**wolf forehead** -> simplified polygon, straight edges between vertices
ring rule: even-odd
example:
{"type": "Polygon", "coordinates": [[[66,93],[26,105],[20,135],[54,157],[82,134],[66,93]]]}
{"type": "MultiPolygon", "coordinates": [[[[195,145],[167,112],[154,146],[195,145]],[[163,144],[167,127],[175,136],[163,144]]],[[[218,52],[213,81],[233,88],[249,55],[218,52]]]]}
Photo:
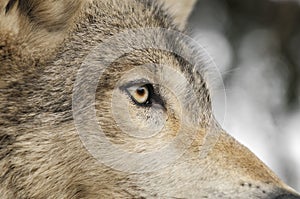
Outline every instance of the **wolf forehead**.
{"type": "MultiPolygon", "coordinates": [[[[25,1],[21,1],[10,0],[5,9],[6,15],[14,14],[16,9],[22,13],[19,23],[23,23],[21,27],[28,25],[31,29],[16,33],[18,42],[12,44],[11,49],[20,48],[15,46],[21,43],[27,47],[19,54],[9,53],[3,61],[5,66],[7,62],[7,71],[13,69],[11,66],[16,65],[16,70],[23,74],[18,76],[18,80],[9,83],[12,89],[8,96],[20,95],[20,90],[30,90],[33,92],[24,92],[17,101],[22,101],[21,98],[28,102],[28,99],[37,99],[40,103],[29,103],[21,104],[12,102],[11,106],[19,107],[24,110],[24,115],[20,114],[13,114],[16,119],[21,118],[20,121],[29,121],[29,117],[27,113],[32,112],[32,115],[38,114],[35,110],[57,113],[71,110],[72,83],[81,64],[90,51],[97,43],[101,43],[104,39],[121,31],[130,28],[136,29],[151,26],[179,30],[177,25],[173,23],[173,18],[165,14],[163,7],[155,1],[137,1],[137,4],[126,4],[121,7],[115,6],[116,2],[97,1],[86,8],[84,12],[77,12],[83,3],[79,1],[70,8],[66,5],[70,4],[74,1],[39,1],[33,0],[25,1]],[[59,33],[59,39],[53,40],[55,44],[58,40],[65,42],[58,43],[53,46],[48,44],[53,37],[47,37],[50,35],[58,35],[59,32],[68,32],[70,28],[74,30],[71,35],[65,36],[59,33]],[[47,87],[52,86],[52,89],[44,90],[45,95],[41,96],[36,85],[40,85],[40,87],[47,87]],[[49,97],[55,95],[60,96],[65,96],[54,100],[49,103],[49,97]],[[76,20],[76,24],[72,25],[74,19],[74,15],[82,19],[76,20]],[[140,23],[137,18],[145,18],[145,23],[140,23]],[[31,37],[35,37],[34,40],[40,40],[37,45],[33,42],[31,37]],[[136,12],[136,17],[132,17],[132,12],[133,8],[136,12]],[[123,14],[122,18],[116,16],[120,15],[119,11],[123,14]],[[116,11],[111,13],[112,6],[116,11]],[[117,15],[114,17],[105,18],[111,15],[117,15]],[[61,66],[71,66],[73,67],[64,68],[61,66]],[[28,60],[22,63],[18,60],[28,60]],[[62,9],[55,9],[58,5],[62,9]],[[54,9],[55,13],[48,13],[54,9]],[[119,26],[111,25],[112,24],[120,24],[119,26]],[[42,50],[49,47],[50,50],[42,50]],[[140,11],[145,9],[145,13],[140,11]],[[65,41],[63,37],[68,37],[65,41]],[[69,28],[64,27],[68,24],[69,28]],[[56,46],[61,46],[57,49],[56,50],[56,46]],[[40,31],[44,29],[48,31],[40,31]]],[[[124,55],[125,59],[120,59],[120,66],[126,68],[126,65],[134,65],[147,63],[159,63],[160,60],[169,60],[169,64],[177,65],[179,70],[185,75],[201,100],[201,104],[206,105],[206,111],[209,112],[210,108],[210,97],[206,82],[204,78],[204,62],[198,63],[198,70],[187,60],[174,53],[160,51],[148,49],[141,52],[134,52],[129,55],[124,55]]],[[[172,49],[179,49],[184,48],[181,43],[177,41],[173,42],[164,38],[164,43],[168,45],[172,44],[172,49]]],[[[113,78],[107,78],[100,84],[113,86],[114,82],[113,78]]],[[[196,51],[190,50],[190,57],[195,56],[199,56],[196,51]]],[[[117,72],[115,71],[110,74],[117,76],[117,72]]],[[[154,43],[155,41],[155,35],[151,35],[154,43]]],[[[70,114],[63,114],[70,119],[70,114]]],[[[110,56],[108,52],[106,55],[110,56]]]]}
{"type": "MultiPolygon", "coordinates": [[[[96,42],[100,42],[107,37],[112,35],[125,29],[131,29],[147,27],[158,27],[177,30],[179,26],[173,22],[172,16],[167,14],[160,1],[145,0],[143,1],[135,0],[132,2],[122,2],[121,4],[117,1],[95,1],[90,4],[86,1],[78,0],[79,1],[69,0],[48,1],[32,0],[9,0],[1,2],[5,13],[3,18],[0,22],[0,33],[3,38],[7,37],[5,47],[6,51],[4,55],[7,57],[4,61],[14,64],[19,71],[24,70],[30,66],[35,66],[37,61],[50,59],[52,54],[57,54],[57,59],[61,52],[57,51],[57,47],[62,45],[71,52],[68,55],[70,61],[74,62],[73,58],[84,57],[96,42]],[[82,39],[82,42],[76,43],[71,41],[82,39]],[[21,64],[19,60],[23,61],[27,60],[27,63],[21,64]],[[67,34],[73,31],[71,38],[67,34]],[[68,42],[63,39],[69,38],[68,42]],[[80,52],[77,51],[80,47],[80,52]]],[[[38,65],[44,65],[43,63],[38,65]]]]}

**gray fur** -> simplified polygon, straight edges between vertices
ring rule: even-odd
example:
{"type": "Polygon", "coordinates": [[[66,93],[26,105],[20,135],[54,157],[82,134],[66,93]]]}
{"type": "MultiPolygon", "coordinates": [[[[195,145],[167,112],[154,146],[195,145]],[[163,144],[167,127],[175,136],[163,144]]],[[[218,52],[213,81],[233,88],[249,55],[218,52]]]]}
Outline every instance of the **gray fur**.
{"type": "MultiPolygon", "coordinates": [[[[111,142],[133,151],[152,150],[164,146],[178,127],[178,116],[176,102],[166,102],[168,121],[163,130],[163,136],[136,143],[133,139],[124,136],[114,123],[110,105],[110,99],[115,85],[120,77],[133,66],[146,63],[168,64],[185,76],[196,92],[197,98],[201,101],[200,110],[193,110],[191,103],[186,102],[187,114],[200,116],[196,118],[197,125],[187,127],[186,131],[196,131],[195,138],[186,152],[175,162],[169,166],[158,171],[147,173],[132,173],[115,170],[96,160],[86,149],[79,138],[74,122],[72,110],[72,95],[76,76],[82,63],[91,50],[106,39],[126,29],[156,27],[181,31],[182,24],[176,23],[168,10],[159,1],[141,0],[105,0],[101,1],[59,0],[48,1],[36,0],[5,0],[0,3],[0,58],[1,64],[0,79],[0,186],[1,198],[207,198],[271,198],[281,193],[294,191],[285,185],[262,163],[249,151],[224,132],[212,118],[210,98],[204,75],[197,71],[186,61],[171,53],[150,49],[135,51],[119,59],[105,73],[96,92],[97,119],[104,129],[111,142]],[[199,158],[200,149],[203,144],[204,135],[210,127],[219,132],[218,140],[204,159],[199,158]]],[[[158,117],[152,117],[160,112],[143,111],[141,118],[145,116],[154,124],[158,117]]],[[[166,98],[172,96],[166,91],[160,90],[166,98]]],[[[180,42],[170,42],[184,50],[180,42]]],[[[170,45],[162,35],[156,36],[170,45]]],[[[132,105],[132,110],[136,112],[141,111],[132,105]]],[[[123,94],[120,92],[116,94],[122,99],[123,94]]],[[[204,61],[199,65],[205,65],[204,61]]],[[[154,43],[156,38],[152,38],[154,43]]]]}

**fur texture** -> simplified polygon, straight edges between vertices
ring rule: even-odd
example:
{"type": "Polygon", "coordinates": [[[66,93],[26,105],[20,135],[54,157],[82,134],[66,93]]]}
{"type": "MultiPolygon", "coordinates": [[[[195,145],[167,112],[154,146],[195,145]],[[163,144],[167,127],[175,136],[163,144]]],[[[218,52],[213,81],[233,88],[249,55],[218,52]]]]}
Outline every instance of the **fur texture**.
{"type": "MultiPolygon", "coordinates": [[[[158,89],[165,102],[163,112],[156,109],[142,109],[131,103],[132,116],[138,115],[137,121],[142,121],[147,125],[151,122],[156,124],[161,115],[166,115],[168,119],[162,131],[162,135],[138,142],[123,134],[115,123],[111,107],[112,93],[120,77],[135,66],[147,63],[166,64],[188,79],[201,103],[200,110],[194,108],[186,97],[186,114],[197,115],[197,125],[186,126],[186,131],[195,131],[195,138],[183,155],[175,162],[157,171],[142,173],[133,173],[116,170],[98,161],[87,151],[80,139],[75,126],[72,109],[72,97],[75,79],[80,67],[91,50],[106,39],[127,29],[156,27],[180,31],[188,15],[188,10],[184,16],[174,19],[167,6],[158,1],[142,0],[83,1],[77,0],[2,0],[0,4],[0,78],[0,111],[0,188],[1,198],[300,198],[293,190],[284,184],[259,160],[248,150],[224,132],[213,119],[208,88],[203,74],[193,70],[193,66],[172,53],[152,49],[136,50],[117,59],[99,81],[96,93],[97,120],[102,126],[109,140],[122,148],[138,153],[163,147],[167,143],[174,138],[179,127],[179,120],[182,116],[178,110],[179,104],[168,90],[158,89]],[[220,134],[217,141],[203,158],[198,157],[206,134],[210,126],[220,134]]],[[[134,76],[144,77],[151,70],[147,68],[139,70],[134,76]]],[[[123,92],[116,90],[119,101],[128,100],[123,92]]],[[[174,88],[182,88],[183,83],[173,79],[174,88]]],[[[148,39],[163,41],[168,45],[163,35],[148,39]]],[[[168,76],[163,70],[156,74],[168,76]]],[[[180,43],[171,44],[184,49],[180,43]]],[[[121,40],[119,45],[127,42],[121,40]]],[[[191,10],[192,2],[187,9],[191,10]]],[[[129,79],[133,76],[130,72],[129,79]]],[[[122,111],[122,106],[117,107],[122,111]]]]}

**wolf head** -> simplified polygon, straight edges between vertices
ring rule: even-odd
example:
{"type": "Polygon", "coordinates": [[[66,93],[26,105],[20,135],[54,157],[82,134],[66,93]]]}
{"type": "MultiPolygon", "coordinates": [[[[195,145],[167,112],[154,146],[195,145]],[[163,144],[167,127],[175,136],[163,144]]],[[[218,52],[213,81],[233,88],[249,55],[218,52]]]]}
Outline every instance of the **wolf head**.
{"type": "Polygon", "coordinates": [[[205,73],[210,63],[202,52],[184,32],[183,27],[194,2],[189,0],[182,10],[177,1],[107,0],[96,1],[64,0],[47,1],[31,0],[5,0],[0,2],[0,58],[1,62],[0,99],[1,103],[0,132],[0,191],[2,198],[273,198],[300,198],[294,191],[278,179],[275,174],[247,149],[225,133],[213,117],[210,96],[205,73]]]}

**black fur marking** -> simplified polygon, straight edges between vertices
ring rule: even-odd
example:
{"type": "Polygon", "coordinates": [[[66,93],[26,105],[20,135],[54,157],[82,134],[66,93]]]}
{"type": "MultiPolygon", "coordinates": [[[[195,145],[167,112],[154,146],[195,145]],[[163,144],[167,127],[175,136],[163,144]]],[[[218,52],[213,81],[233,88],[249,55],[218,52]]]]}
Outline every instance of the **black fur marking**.
{"type": "Polygon", "coordinates": [[[14,139],[14,137],[10,135],[6,134],[0,134],[0,150],[2,149],[9,144],[11,144],[14,139]]]}
{"type": "Polygon", "coordinates": [[[5,134],[2,134],[0,132],[0,160],[4,159],[11,151],[8,148],[8,146],[12,144],[14,142],[15,138],[14,136],[3,133],[5,134]]]}
{"type": "Polygon", "coordinates": [[[17,1],[18,0],[10,0],[6,6],[5,10],[5,14],[7,14],[13,7],[17,1]]]}

